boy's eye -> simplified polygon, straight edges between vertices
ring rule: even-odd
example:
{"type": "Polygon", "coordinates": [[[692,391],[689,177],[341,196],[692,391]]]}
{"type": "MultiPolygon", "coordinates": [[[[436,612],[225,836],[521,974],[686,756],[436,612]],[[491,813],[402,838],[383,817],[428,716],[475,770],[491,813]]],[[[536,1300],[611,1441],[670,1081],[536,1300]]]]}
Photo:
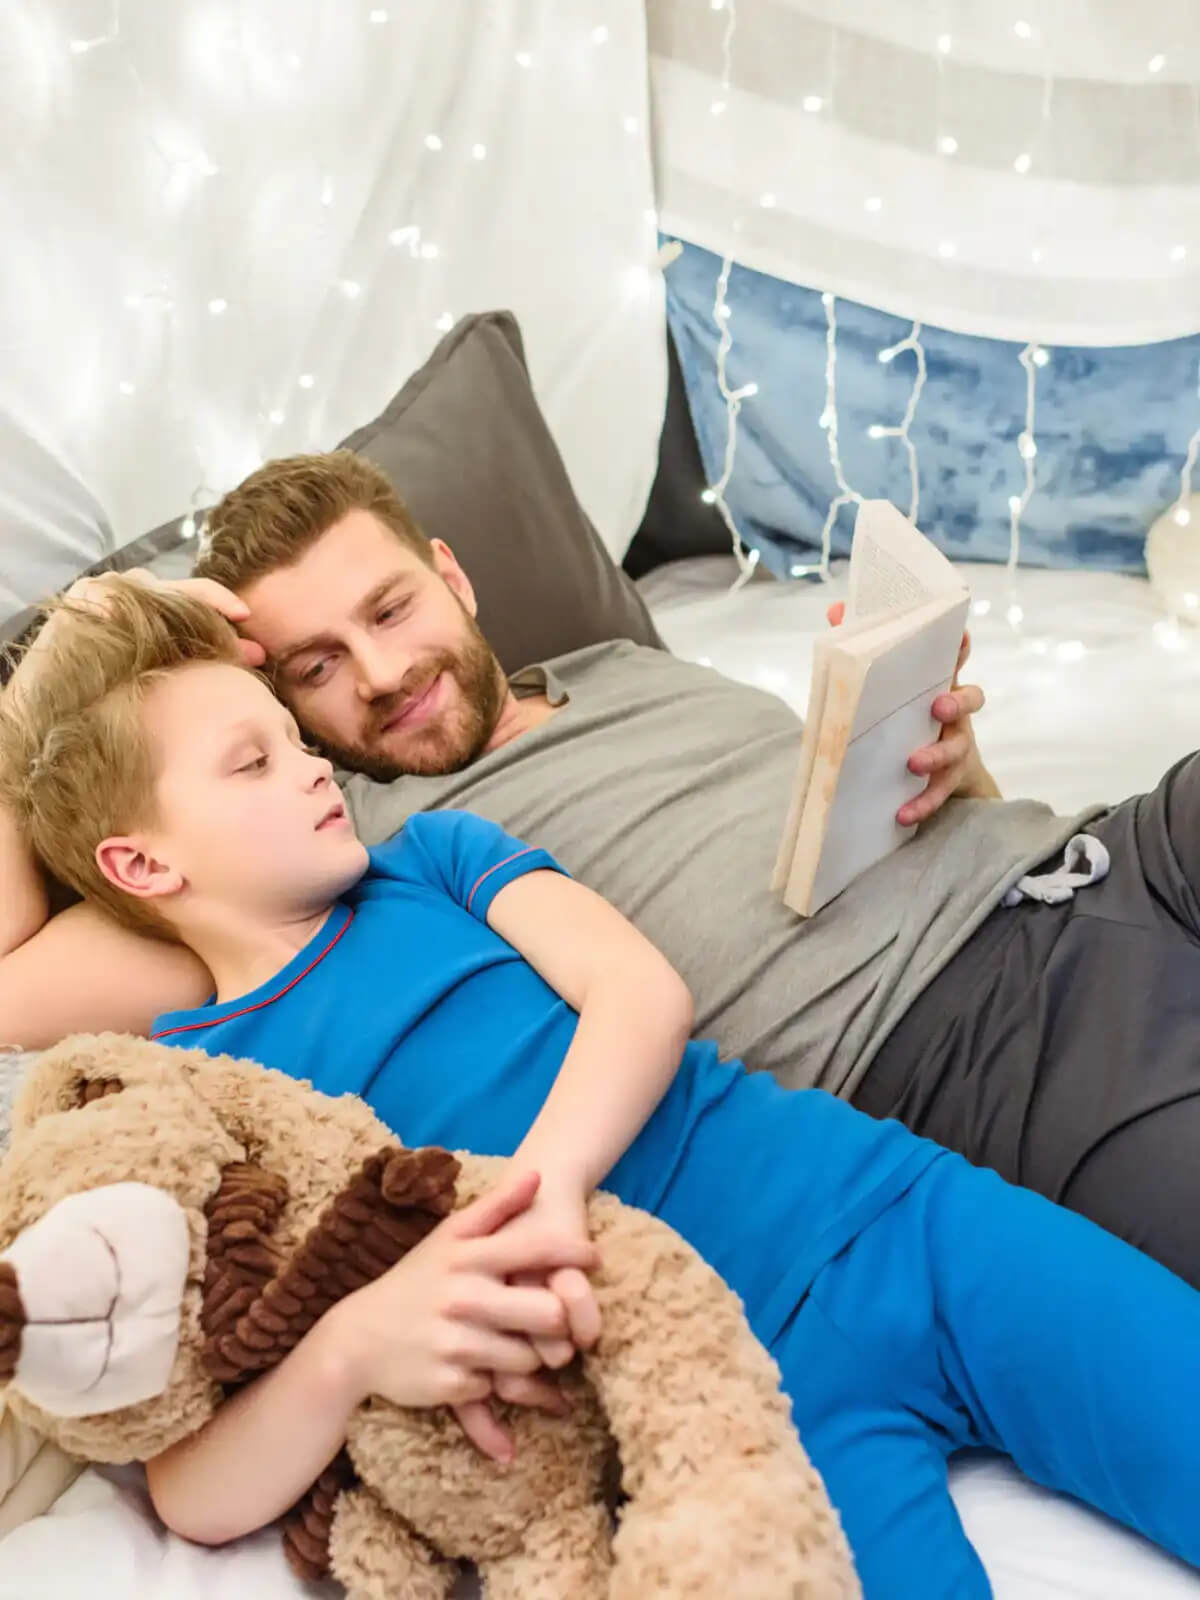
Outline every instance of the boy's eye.
{"type": "Polygon", "coordinates": [[[268,763],[268,757],[263,754],[244,764],[235,769],[238,774],[245,773],[260,772],[266,770],[268,763]]]}

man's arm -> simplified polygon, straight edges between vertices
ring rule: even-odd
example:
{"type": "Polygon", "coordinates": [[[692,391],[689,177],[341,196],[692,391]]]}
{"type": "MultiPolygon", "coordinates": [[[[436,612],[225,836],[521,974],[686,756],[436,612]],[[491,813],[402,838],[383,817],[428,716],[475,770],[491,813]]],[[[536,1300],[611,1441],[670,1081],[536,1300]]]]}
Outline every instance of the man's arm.
{"type": "Polygon", "coordinates": [[[45,1048],[71,1033],[112,1031],[145,1034],[158,1013],[200,1005],[212,988],[208,973],[196,957],[182,947],[126,931],[94,907],[79,904],[48,920],[49,902],[45,879],[11,816],[0,807],[0,1042],[28,1049],[45,1048]]]}
{"type": "MultiPolygon", "coordinates": [[[[0,1043],[31,1049],[47,1047],[73,1032],[148,1032],[153,1019],[163,1011],[196,1007],[212,991],[210,977],[198,959],[180,946],[128,932],[95,908],[81,904],[51,918],[46,880],[12,816],[0,804],[0,1043]]],[[[125,574],[152,587],[177,589],[200,598],[234,623],[245,619],[249,609],[235,594],[208,580],[180,580],[166,584],[140,568],[125,574]]],[[[18,695],[40,669],[49,630],[70,626],[70,611],[53,610],[21,658],[4,695],[18,695]]],[[[80,579],[66,594],[69,601],[103,608],[107,576],[80,579]]],[[[259,666],[264,658],[261,646],[243,639],[240,646],[247,665],[259,666]]]]}

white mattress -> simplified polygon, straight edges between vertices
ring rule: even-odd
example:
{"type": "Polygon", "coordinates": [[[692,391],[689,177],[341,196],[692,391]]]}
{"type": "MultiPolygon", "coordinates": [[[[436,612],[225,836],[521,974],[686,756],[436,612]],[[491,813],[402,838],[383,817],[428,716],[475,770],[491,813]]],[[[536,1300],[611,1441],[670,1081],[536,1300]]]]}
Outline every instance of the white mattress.
{"type": "MultiPolygon", "coordinates": [[[[1066,812],[1095,800],[1114,800],[1148,785],[1191,746],[1200,674],[1200,637],[1154,634],[1162,615],[1145,583],[1108,575],[1028,574],[1021,579],[1022,634],[1015,633],[1002,616],[1010,601],[1003,572],[979,568],[969,574],[976,600],[991,603],[988,614],[974,616],[975,654],[971,676],[987,687],[990,706],[979,724],[980,741],[1005,793],[1036,795],[1066,812]]],[[[0,1600],[237,1600],[309,1600],[324,1593],[291,1580],[272,1529],[221,1552],[191,1547],[157,1528],[136,1474],[88,1473],[59,1502],[52,1513],[19,1530],[0,1545],[0,1600]]],[[[955,1464],[951,1476],[955,1500],[1002,1600],[1200,1600],[1200,1575],[1190,1573],[1132,1535],[1079,1506],[1037,1489],[1001,1460],[982,1457],[955,1464]]],[[[680,564],[651,575],[643,586],[667,643],[680,655],[708,661],[731,676],[769,688],[804,710],[812,635],[824,626],[824,606],[841,591],[756,581],[734,596],[727,593],[733,569],[722,559],[680,564]]]]}

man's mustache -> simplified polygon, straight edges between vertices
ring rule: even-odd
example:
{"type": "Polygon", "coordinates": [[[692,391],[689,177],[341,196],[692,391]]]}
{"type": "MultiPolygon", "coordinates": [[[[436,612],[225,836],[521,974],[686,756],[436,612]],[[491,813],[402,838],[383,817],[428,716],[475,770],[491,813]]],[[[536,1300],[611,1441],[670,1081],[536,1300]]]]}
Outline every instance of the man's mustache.
{"type": "Polygon", "coordinates": [[[455,664],[454,659],[447,654],[434,661],[409,670],[398,687],[372,702],[368,709],[368,735],[375,736],[381,734],[386,724],[409,704],[420,698],[444,671],[454,672],[455,664]]]}

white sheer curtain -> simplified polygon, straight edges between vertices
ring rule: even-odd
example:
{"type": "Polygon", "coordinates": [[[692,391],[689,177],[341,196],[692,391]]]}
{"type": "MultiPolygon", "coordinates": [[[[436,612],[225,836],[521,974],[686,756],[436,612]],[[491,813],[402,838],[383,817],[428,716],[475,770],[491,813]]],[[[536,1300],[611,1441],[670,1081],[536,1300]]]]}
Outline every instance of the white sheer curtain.
{"type": "Polygon", "coordinates": [[[639,0],[266,0],[9,0],[0,48],[0,461],[0,619],[146,529],[213,499],[265,456],[327,446],[375,413],[462,313],[509,306],[521,320],[536,386],[580,495],[614,554],[633,536],[653,476],[667,381],[649,144],[645,12],[639,0]]]}
{"type": "Polygon", "coordinates": [[[664,228],[761,271],[964,333],[1052,343],[1111,345],[1144,343],[1200,331],[1200,9],[1195,0],[718,0],[648,0],[659,189],[664,228]]]}

